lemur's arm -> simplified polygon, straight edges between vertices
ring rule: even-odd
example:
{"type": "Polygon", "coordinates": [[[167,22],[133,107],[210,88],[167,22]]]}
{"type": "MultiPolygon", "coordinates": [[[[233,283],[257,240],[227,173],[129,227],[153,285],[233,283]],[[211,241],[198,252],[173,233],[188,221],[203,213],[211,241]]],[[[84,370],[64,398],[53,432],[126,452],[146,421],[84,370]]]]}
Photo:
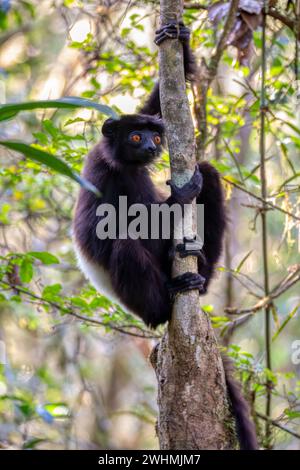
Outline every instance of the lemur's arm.
{"type": "MultiPolygon", "coordinates": [[[[160,28],[156,33],[155,43],[158,45],[166,39],[169,38],[178,38],[181,42],[183,47],[184,67],[186,80],[191,80],[195,72],[195,59],[189,45],[190,31],[183,23],[175,23],[169,23],[160,28]]],[[[154,87],[149,97],[139,111],[139,113],[144,114],[153,115],[157,114],[161,116],[161,111],[159,91],[159,82],[157,82],[154,87]]]]}

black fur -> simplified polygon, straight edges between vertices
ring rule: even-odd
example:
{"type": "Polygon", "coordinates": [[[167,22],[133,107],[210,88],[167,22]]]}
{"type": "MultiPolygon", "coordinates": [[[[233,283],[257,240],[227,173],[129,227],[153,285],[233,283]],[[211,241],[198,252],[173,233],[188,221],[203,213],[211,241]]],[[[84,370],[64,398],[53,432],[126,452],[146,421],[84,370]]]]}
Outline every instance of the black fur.
{"type": "Polygon", "coordinates": [[[234,368],[230,359],[226,356],[222,354],[223,365],[225,373],[226,383],[229,397],[236,422],[237,432],[241,449],[242,450],[257,450],[258,446],[254,423],[249,419],[250,413],[249,406],[241,391],[241,386],[234,378],[234,368]]]}
{"type": "MultiPolygon", "coordinates": [[[[99,220],[95,212],[100,202],[94,194],[81,188],[76,209],[73,228],[76,241],[87,258],[105,268],[109,273],[115,291],[124,304],[132,311],[142,318],[145,323],[154,328],[170,319],[172,307],[168,286],[171,279],[171,260],[169,256],[173,240],[131,240],[99,240],[96,233],[96,226],[99,220]]],[[[126,152],[126,139],[128,134],[134,130],[144,128],[158,132],[162,132],[162,122],[156,118],[137,115],[122,116],[116,124],[112,122],[112,129],[104,128],[105,136],[89,155],[82,175],[96,186],[102,194],[101,203],[109,203],[115,206],[118,214],[118,196],[127,196],[128,206],[135,203],[142,203],[148,206],[154,203],[166,203],[170,205],[176,202],[188,203],[199,193],[198,170],[194,176],[195,184],[187,183],[175,196],[165,197],[156,189],[150,177],[147,165],[129,163],[121,158],[126,152]]],[[[223,231],[225,226],[225,216],[220,179],[215,169],[206,161],[198,165],[203,178],[203,188],[196,201],[205,204],[205,237],[203,252],[207,264],[199,263],[199,274],[205,278],[205,292],[211,279],[214,265],[221,252],[223,231]]]]}

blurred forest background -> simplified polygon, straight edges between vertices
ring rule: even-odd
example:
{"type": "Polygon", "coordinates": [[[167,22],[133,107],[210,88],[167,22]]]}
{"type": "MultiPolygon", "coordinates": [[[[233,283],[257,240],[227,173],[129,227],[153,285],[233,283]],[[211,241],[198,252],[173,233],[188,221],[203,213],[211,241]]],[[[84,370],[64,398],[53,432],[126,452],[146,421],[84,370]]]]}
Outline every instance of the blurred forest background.
{"type": "MultiPolygon", "coordinates": [[[[0,0],[0,104],[19,103],[15,108],[0,107],[0,261],[0,448],[81,449],[157,449],[158,445],[154,426],[157,413],[155,375],[147,358],[160,333],[149,331],[136,319],[123,312],[89,286],[76,266],[71,239],[71,219],[79,184],[58,171],[37,161],[42,155],[46,164],[49,153],[55,155],[79,174],[86,154],[101,137],[101,125],[106,116],[82,100],[73,109],[46,106],[45,101],[74,96],[106,105],[121,113],[132,113],[148,94],[158,77],[158,52],[153,40],[159,17],[159,3],[155,1],[103,0],[0,0]],[[29,106],[23,103],[42,100],[44,104],[29,106]],[[16,147],[16,140],[32,147],[16,147]],[[47,152],[34,154],[32,150],[47,152]]],[[[299,2],[269,2],[265,43],[262,38],[262,2],[243,1],[229,42],[207,94],[207,137],[204,154],[222,174],[230,220],[223,256],[209,294],[202,299],[203,308],[209,313],[219,339],[233,357],[246,394],[251,404],[262,446],[284,449],[300,449],[300,329],[299,318],[300,296],[300,193],[300,145],[298,45],[295,36],[299,35],[299,2]],[[265,92],[266,172],[267,196],[264,200],[260,169],[262,54],[263,46],[267,57],[263,87],[265,92]],[[271,439],[265,433],[267,387],[271,396],[271,439]],[[261,217],[263,204],[267,209],[267,230],[262,234],[261,217]],[[271,324],[266,336],[265,308],[271,313],[271,324]],[[263,257],[262,240],[265,234],[267,241],[267,251],[263,257]],[[267,281],[270,295],[265,296],[267,281]]],[[[227,12],[225,2],[195,2],[186,2],[184,18],[192,30],[192,46],[198,61],[209,59],[222,30],[227,12]]],[[[169,172],[168,157],[165,153],[153,170],[153,176],[163,189],[169,172]]],[[[195,91],[189,88],[189,96],[193,110],[195,91]]]]}

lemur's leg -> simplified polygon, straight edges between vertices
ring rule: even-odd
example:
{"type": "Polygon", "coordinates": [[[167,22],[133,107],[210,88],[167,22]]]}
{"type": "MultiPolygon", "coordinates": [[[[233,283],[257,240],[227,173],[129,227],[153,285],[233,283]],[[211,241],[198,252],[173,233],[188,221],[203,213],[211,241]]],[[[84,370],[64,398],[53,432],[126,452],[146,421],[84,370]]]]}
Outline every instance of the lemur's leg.
{"type": "Polygon", "coordinates": [[[215,266],[221,254],[224,234],[226,226],[226,213],[224,201],[224,197],[220,177],[216,169],[206,161],[200,163],[199,167],[203,177],[203,186],[201,192],[197,198],[197,204],[204,204],[204,243],[202,248],[204,259],[198,258],[198,272],[206,278],[205,292],[213,275],[215,266]]]}

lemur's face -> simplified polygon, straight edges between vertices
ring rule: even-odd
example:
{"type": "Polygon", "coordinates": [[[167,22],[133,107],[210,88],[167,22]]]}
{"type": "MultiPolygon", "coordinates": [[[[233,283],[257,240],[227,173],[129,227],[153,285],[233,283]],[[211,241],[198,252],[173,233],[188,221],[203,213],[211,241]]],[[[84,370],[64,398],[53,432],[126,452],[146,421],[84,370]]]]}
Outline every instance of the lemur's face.
{"type": "Polygon", "coordinates": [[[125,165],[135,166],[142,166],[150,163],[161,154],[164,136],[164,127],[162,121],[157,117],[138,114],[136,115],[125,115],[118,119],[109,119],[104,122],[102,129],[102,133],[107,139],[107,143],[111,151],[112,158],[125,165]]]}
{"type": "Polygon", "coordinates": [[[160,155],[162,148],[162,137],[159,132],[154,130],[148,129],[137,129],[129,132],[127,136],[127,140],[125,141],[124,152],[123,156],[125,161],[133,164],[135,163],[141,165],[150,163],[156,158],[160,155]]]}

